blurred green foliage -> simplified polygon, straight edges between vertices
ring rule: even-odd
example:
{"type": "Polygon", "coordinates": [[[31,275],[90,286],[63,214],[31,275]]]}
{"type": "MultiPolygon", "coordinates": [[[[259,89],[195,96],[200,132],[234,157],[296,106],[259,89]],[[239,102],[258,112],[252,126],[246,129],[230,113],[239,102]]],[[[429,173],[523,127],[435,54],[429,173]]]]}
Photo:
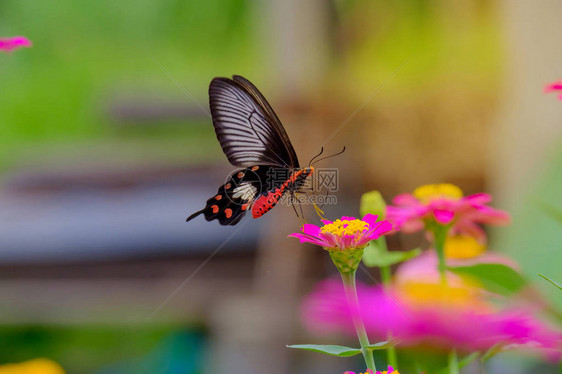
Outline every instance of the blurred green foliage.
{"type": "Polygon", "coordinates": [[[51,359],[61,364],[68,373],[152,373],[157,371],[163,373],[192,373],[199,369],[203,361],[203,351],[205,347],[205,334],[200,330],[177,326],[100,326],[96,325],[75,327],[71,326],[33,325],[29,326],[0,326],[0,364],[18,362],[41,357],[51,359]],[[177,370],[168,370],[175,365],[177,370]],[[152,366],[156,371],[151,371],[152,366]]]}
{"type": "MultiPolygon", "coordinates": [[[[214,76],[240,74],[261,82],[259,77],[274,73],[264,52],[265,34],[277,26],[266,23],[259,4],[246,0],[161,0],[83,1],[59,0],[56,5],[26,0],[3,0],[0,4],[0,35],[26,35],[34,44],[32,48],[0,55],[0,77],[2,84],[0,107],[0,170],[28,160],[47,159],[54,153],[60,153],[62,159],[73,159],[76,155],[64,150],[70,142],[82,151],[91,149],[94,159],[104,155],[115,160],[142,158],[151,155],[173,161],[198,159],[208,147],[216,147],[215,157],[222,157],[208,120],[204,125],[208,132],[193,135],[193,126],[185,120],[151,124],[157,129],[149,133],[136,126],[134,131],[123,131],[110,116],[108,108],[119,96],[140,102],[181,103],[195,106],[191,94],[207,109],[207,85],[214,76]],[[110,145],[112,152],[101,151],[110,145]],[[138,149],[129,145],[139,142],[138,149]]],[[[401,72],[402,78],[385,89],[386,100],[409,100],[420,97],[420,92],[446,94],[455,89],[489,91],[497,80],[501,54],[495,10],[491,2],[433,4],[423,0],[396,2],[357,0],[333,1],[333,19],[326,36],[334,52],[332,65],[337,80],[349,84],[351,96],[361,101],[394,72],[399,65],[410,58],[407,68],[401,72]]]]}
{"type": "Polygon", "coordinates": [[[354,83],[354,91],[361,100],[396,71],[401,64],[407,62],[407,67],[400,71],[401,79],[394,80],[385,90],[385,97],[396,97],[397,101],[436,93],[444,97],[454,90],[480,92],[488,92],[499,83],[503,51],[497,10],[493,1],[431,3],[425,0],[413,0],[394,2],[379,0],[342,0],[336,2],[343,21],[341,34],[345,40],[346,52],[340,67],[346,80],[354,83]]]}
{"type": "Polygon", "coordinates": [[[560,194],[562,183],[562,152],[557,152],[547,161],[542,173],[531,185],[527,194],[520,197],[520,203],[513,211],[513,223],[507,228],[498,231],[498,248],[507,253],[523,265],[523,270],[528,279],[533,280],[533,284],[541,290],[541,294],[552,304],[562,308],[562,299],[558,289],[539,277],[537,273],[546,274],[552,278],[559,280],[561,272],[562,242],[562,225],[555,212],[562,212],[562,202],[560,198],[560,194]]]}
{"type": "Polygon", "coordinates": [[[56,148],[69,142],[98,141],[150,138],[165,144],[154,151],[183,153],[193,145],[200,145],[202,139],[215,140],[209,120],[205,125],[210,131],[190,142],[193,127],[183,121],[150,124],[157,130],[123,131],[117,127],[106,109],[116,96],[193,105],[192,99],[181,90],[159,63],[207,109],[207,87],[211,77],[260,70],[250,20],[250,2],[246,0],[214,0],[204,1],[164,0],[83,1],[60,0],[55,4],[34,1],[3,0],[0,4],[0,36],[25,35],[33,41],[33,48],[0,55],[0,78],[2,85],[0,96],[0,168],[8,166],[26,154],[36,149],[46,151],[42,144],[46,143],[56,148]],[[184,140],[183,145],[176,141],[178,137],[184,140]]]}

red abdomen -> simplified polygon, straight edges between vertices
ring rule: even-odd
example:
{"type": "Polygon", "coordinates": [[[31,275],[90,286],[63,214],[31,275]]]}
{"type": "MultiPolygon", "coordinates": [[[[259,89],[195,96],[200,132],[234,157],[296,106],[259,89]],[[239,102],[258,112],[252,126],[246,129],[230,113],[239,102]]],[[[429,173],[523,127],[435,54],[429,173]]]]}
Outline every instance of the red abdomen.
{"type": "Polygon", "coordinates": [[[265,195],[260,196],[254,203],[252,207],[252,218],[259,218],[273,208],[278,202],[282,195],[282,191],[278,189],[277,190],[269,192],[265,195]]]}
{"type": "Polygon", "coordinates": [[[273,208],[279,201],[284,193],[289,189],[299,189],[302,184],[307,177],[309,175],[313,173],[314,169],[312,167],[304,169],[300,169],[292,173],[288,179],[282,183],[279,187],[272,190],[256,199],[252,207],[252,214],[253,218],[259,218],[273,208]]]}

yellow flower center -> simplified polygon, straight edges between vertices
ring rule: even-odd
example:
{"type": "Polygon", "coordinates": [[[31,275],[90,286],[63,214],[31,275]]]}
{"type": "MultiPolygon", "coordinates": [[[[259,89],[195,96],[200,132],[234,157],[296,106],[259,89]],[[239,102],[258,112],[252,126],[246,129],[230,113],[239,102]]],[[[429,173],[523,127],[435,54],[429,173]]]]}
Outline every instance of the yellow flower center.
{"type": "Polygon", "coordinates": [[[482,300],[478,297],[477,288],[477,284],[467,279],[463,279],[462,284],[458,286],[444,285],[437,283],[428,283],[408,282],[400,287],[402,295],[411,303],[415,306],[428,306],[444,308],[469,307],[480,309],[484,309],[485,305],[482,300]]]}
{"type": "Polygon", "coordinates": [[[368,223],[358,219],[352,220],[343,220],[338,219],[332,223],[324,225],[321,229],[321,233],[330,233],[340,237],[346,235],[356,235],[361,238],[362,233],[369,227],[368,223]]]}
{"type": "Polygon", "coordinates": [[[442,198],[446,198],[450,199],[457,200],[463,197],[463,193],[461,189],[453,184],[430,184],[421,186],[415,189],[413,193],[418,200],[423,203],[428,203],[435,199],[442,198]]]}
{"type": "Polygon", "coordinates": [[[448,258],[452,258],[463,259],[470,258],[478,256],[483,253],[486,249],[485,245],[479,243],[474,237],[467,235],[455,235],[453,236],[448,236],[445,242],[445,254],[448,258]]]}

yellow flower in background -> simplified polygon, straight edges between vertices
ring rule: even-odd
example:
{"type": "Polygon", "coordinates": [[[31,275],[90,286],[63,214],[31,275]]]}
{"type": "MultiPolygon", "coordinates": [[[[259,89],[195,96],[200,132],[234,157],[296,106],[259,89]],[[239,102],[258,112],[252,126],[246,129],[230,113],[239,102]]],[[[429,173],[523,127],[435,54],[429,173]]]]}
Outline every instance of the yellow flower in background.
{"type": "Polygon", "coordinates": [[[440,199],[445,199],[458,200],[463,197],[463,193],[461,189],[453,184],[444,183],[442,184],[432,184],[424,185],[419,187],[414,190],[413,194],[420,202],[424,203],[428,203],[433,200],[440,199]]]}
{"type": "Polygon", "coordinates": [[[61,366],[55,362],[47,359],[41,358],[31,360],[19,363],[15,363],[0,365],[0,374],[65,374],[65,372],[61,366]]]}
{"type": "Polygon", "coordinates": [[[465,235],[453,235],[447,237],[445,243],[444,250],[445,248],[445,254],[447,258],[460,259],[464,259],[476,257],[482,254],[486,249],[486,245],[479,243],[477,239],[473,236],[465,235]]]}
{"type": "Polygon", "coordinates": [[[452,286],[439,283],[408,282],[401,285],[397,290],[402,297],[413,307],[425,307],[430,306],[445,309],[467,308],[473,310],[477,310],[484,311],[489,310],[489,305],[481,298],[480,291],[476,284],[472,284],[467,280],[463,280],[452,286]]]}

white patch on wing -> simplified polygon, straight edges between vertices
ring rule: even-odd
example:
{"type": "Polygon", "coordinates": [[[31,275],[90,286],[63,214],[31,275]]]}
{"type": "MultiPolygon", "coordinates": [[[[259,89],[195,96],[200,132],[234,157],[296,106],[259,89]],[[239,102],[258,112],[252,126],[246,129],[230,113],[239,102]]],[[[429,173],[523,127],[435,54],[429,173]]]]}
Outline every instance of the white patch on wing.
{"type": "Polygon", "coordinates": [[[233,198],[241,198],[242,200],[247,201],[252,200],[255,196],[257,192],[257,188],[249,183],[242,183],[241,185],[233,189],[233,198]]]}

